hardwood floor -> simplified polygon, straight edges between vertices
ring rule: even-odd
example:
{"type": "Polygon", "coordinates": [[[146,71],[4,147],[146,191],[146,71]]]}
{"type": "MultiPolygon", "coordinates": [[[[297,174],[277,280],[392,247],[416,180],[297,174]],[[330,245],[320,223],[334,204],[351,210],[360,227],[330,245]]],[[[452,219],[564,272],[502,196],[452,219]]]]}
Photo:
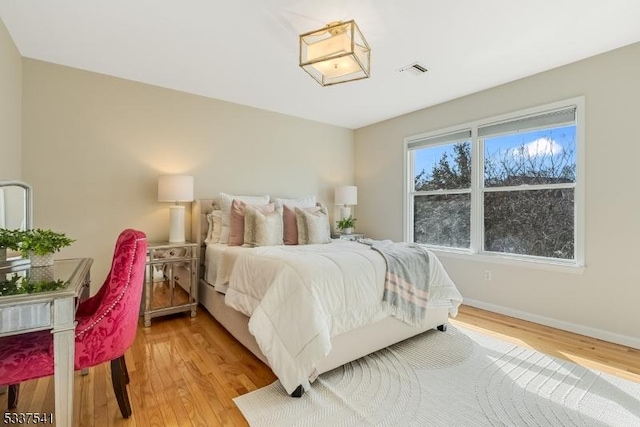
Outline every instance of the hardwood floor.
{"type": "Polygon", "coordinates": [[[605,372],[636,382],[640,383],[640,350],[623,346],[526,321],[467,306],[462,306],[458,318],[451,319],[451,323],[479,331],[495,337],[510,341],[522,346],[532,348],[543,353],[568,360],[580,365],[605,372]]]}
{"type": "MultiPolygon", "coordinates": [[[[91,369],[88,375],[82,376],[76,372],[75,383],[74,419],[77,426],[246,426],[246,422],[232,401],[234,397],[267,385],[275,380],[273,373],[235,340],[200,306],[195,320],[184,314],[154,320],[150,328],[139,327],[135,344],[125,356],[131,379],[129,390],[133,414],[127,421],[121,417],[111,385],[109,362],[91,369]]],[[[633,349],[469,307],[462,306],[458,318],[452,319],[451,324],[470,328],[503,339],[640,383],[640,350],[633,349]]],[[[22,383],[18,412],[52,412],[54,407],[52,377],[22,383]]],[[[0,405],[6,409],[7,393],[0,395],[0,405]]]]}

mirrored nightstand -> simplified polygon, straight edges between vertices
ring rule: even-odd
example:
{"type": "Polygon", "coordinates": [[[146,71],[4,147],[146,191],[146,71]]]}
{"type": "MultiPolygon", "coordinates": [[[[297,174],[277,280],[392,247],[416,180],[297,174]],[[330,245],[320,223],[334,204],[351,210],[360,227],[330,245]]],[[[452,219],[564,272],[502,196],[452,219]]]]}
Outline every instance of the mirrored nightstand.
{"type": "Polygon", "coordinates": [[[352,233],[350,234],[336,234],[332,235],[332,238],[337,239],[347,240],[354,241],[360,239],[364,239],[365,237],[364,233],[352,233]]]}
{"type": "Polygon", "coordinates": [[[191,317],[196,317],[197,297],[197,244],[187,241],[182,243],[159,242],[149,242],[148,246],[144,293],[142,300],[141,312],[144,317],[144,327],[150,327],[152,318],[182,312],[191,311],[191,317]]]}

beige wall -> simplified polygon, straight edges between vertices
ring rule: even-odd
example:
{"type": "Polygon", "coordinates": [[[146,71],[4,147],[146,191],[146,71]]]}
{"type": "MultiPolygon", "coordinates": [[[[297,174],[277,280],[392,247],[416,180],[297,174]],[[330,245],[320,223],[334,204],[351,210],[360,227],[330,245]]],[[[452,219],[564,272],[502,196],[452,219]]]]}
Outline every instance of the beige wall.
{"type": "Polygon", "coordinates": [[[59,256],[89,256],[94,258],[94,289],[101,284],[108,267],[114,242],[120,230],[129,226],[145,231],[151,240],[167,240],[169,205],[157,202],[157,176],[166,173],[186,173],[195,177],[195,197],[200,198],[215,196],[221,191],[237,194],[267,194],[284,197],[292,197],[315,194],[325,203],[333,203],[333,189],[338,184],[352,184],[354,179],[353,131],[284,115],[29,59],[24,59],[23,133],[24,179],[33,185],[35,225],[65,232],[78,241],[59,256]]]}
{"type": "Polygon", "coordinates": [[[441,255],[443,263],[465,297],[480,306],[614,341],[640,347],[640,276],[637,269],[640,237],[640,200],[637,174],[640,151],[637,126],[640,120],[640,43],[446,103],[356,130],[356,183],[359,190],[358,229],[376,238],[403,239],[403,137],[583,95],[586,105],[586,266],[583,275],[482,262],[441,255]],[[484,282],[484,270],[492,270],[492,282],[484,282]]]}
{"type": "Polygon", "coordinates": [[[22,97],[22,59],[2,20],[0,20],[0,180],[9,179],[21,179],[21,119],[22,97]]]}

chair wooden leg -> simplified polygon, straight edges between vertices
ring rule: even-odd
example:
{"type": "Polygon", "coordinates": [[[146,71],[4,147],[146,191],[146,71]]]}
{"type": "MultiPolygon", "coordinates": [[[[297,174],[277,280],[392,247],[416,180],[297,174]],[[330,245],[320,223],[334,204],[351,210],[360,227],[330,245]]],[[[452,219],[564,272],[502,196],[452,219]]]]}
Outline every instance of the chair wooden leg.
{"type": "Polygon", "coordinates": [[[121,362],[122,368],[123,371],[125,384],[128,385],[130,382],[130,380],[126,363],[124,355],[120,358],[121,362]]]}
{"type": "Polygon", "coordinates": [[[12,384],[8,386],[8,410],[10,410],[14,409],[18,406],[19,394],[20,384],[12,384]]]}
{"type": "Polygon", "coordinates": [[[118,404],[120,410],[123,418],[128,418],[132,412],[126,386],[125,375],[123,371],[124,356],[119,357],[119,358],[111,360],[111,374],[114,391],[118,404]]]}

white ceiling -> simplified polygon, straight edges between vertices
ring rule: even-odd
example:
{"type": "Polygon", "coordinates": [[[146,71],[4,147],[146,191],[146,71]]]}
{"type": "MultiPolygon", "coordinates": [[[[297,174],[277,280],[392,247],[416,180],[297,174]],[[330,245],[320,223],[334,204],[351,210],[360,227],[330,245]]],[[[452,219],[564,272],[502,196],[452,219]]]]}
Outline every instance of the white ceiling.
{"type": "Polygon", "coordinates": [[[354,129],[488,88],[632,43],[640,41],[640,0],[243,0],[0,0],[0,15],[23,56],[278,112],[354,129]],[[298,34],[319,28],[332,21],[354,19],[372,48],[372,75],[369,79],[323,88],[298,66],[298,34]],[[430,70],[420,77],[396,71],[417,61],[430,70]]]}

